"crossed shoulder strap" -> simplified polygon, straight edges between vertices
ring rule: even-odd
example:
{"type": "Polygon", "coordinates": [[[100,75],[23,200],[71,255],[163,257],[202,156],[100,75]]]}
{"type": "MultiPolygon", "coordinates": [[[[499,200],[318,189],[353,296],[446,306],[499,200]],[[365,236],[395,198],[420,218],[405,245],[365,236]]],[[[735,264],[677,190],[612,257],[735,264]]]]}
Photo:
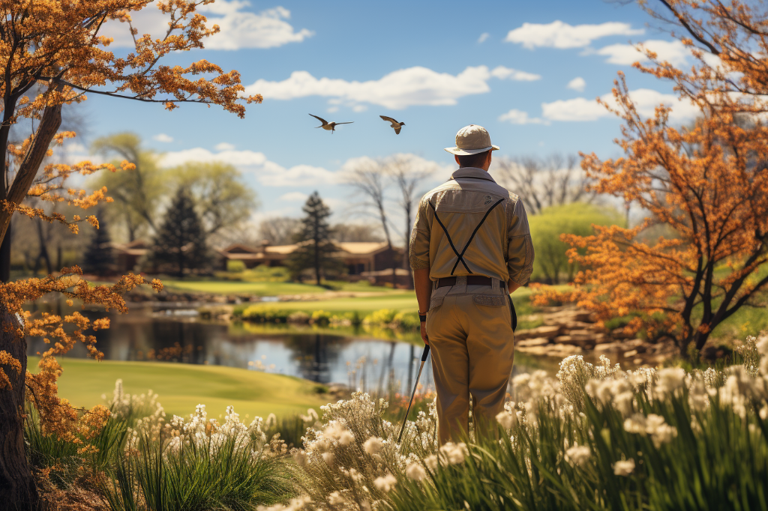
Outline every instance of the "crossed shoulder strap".
{"type": "Polygon", "coordinates": [[[456,248],[446,227],[442,222],[437,213],[436,208],[430,200],[428,202],[434,213],[436,220],[443,230],[450,245],[457,257],[457,260],[450,274],[453,275],[460,261],[470,274],[474,273],[469,268],[464,258],[465,253],[472,241],[474,237],[489,215],[494,208],[505,200],[502,198],[492,205],[487,211],[472,233],[464,247],[460,253],[456,248]]]}

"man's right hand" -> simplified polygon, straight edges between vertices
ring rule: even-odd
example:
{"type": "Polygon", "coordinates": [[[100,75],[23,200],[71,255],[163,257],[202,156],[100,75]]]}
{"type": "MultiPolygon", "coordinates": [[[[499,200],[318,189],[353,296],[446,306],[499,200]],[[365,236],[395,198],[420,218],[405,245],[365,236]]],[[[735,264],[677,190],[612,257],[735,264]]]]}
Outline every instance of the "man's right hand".
{"type": "Polygon", "coordinates": [[[425,345],[429,345],[428,338],[426,330],[426,322],[421,322],[420,326],[421,336],[422,340],[424,341],[425,345]]]}

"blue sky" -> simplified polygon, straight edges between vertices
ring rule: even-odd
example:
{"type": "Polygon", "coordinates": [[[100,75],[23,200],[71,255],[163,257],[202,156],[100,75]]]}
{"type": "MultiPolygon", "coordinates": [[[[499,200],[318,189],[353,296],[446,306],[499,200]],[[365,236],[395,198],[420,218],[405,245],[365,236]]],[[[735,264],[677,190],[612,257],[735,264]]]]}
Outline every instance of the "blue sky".
{"type": "MultiPolygon", "coordinates": [[[[91,96],[84,107],[91,137],[126,131],[140,133],[148,147],[164,153],[168,165],[190,160],[224,160],[241,169],[263,204],[254,220],[274,215],[299,216],[304,197],[316,189],[331,203],[338,221],[348,220],[347,205],[356,201],[340,176],[359,157],[381,158],[398,153],[414,154],[436,168],[435,183],[447,178],[454,164],[443,148],[452,145],[456,130],[470,123],[485,125],[503,156],[547,155],[551,153],[595,152],[606,158],[620,154],[611,141],[619,135],[619,122],[594,103],[595,98],[609,93],[618,70],[624,71],[642,111],[651,111],[656,103],[674,101],[670,85],[633,70],[630,63],[641,56],[631,44],[650,41],[648,46],[675,63],[693,62],[678,43],[652,25],[649,17],[636,6],[593,0],[484,1],[464,2],[445,1],[331,2],[303,1],[252,2],[219,0],[204,14],[224,28],[205,48],[170,58],[166,62],[184,64],[203,58],[240,72],[249,92],[264,94],[264,104],[250,106],[244,121],[215,107],[190,104],[168,113],[159,105],[91,96]],[[318,124],[308,112],[334,121],[355,121],[332,134],[314,128],[318,124]],[[378,115],[389,115],[407,123],[398,137],[378,115]]],[[[156,33],[163,21],[152,5],[134,18],[140,32],[156,33]]],[[[129,52],[126,27],[113,25],[105,32],[115,38],[115,53],[129,52]]],[[[685,121],[695,113],[681,104],[675,120],[685,121]]]]}

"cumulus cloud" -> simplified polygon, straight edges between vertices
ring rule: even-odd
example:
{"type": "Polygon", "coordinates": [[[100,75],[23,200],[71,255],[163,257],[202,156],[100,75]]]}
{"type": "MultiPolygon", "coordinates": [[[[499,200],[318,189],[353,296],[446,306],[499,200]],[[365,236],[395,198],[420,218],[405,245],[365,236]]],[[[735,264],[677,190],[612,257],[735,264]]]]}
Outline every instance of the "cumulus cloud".
{"type": "Polygon", "coordinates": [[[528,81],[539,79],[539,76],[499,66],[492,71],[486,66],[468,67],[459,74],[440,73],[424,67],[418,66],[392,72],[379,79],[362,82],[328,78],[316,78],[307,71],[295,71],[284,81],[269,81],[261,79],[246,87],[245,94],[262,94],[266,100],[289,100],[302,97],[317,96],[331,98],[331,110],[342,104],[353,108],[365,104],[373,104],[396,110],[415,105],[439,106],[456,104],[459,98],[469,95],[486,93],[491,90],[487,82],[492,78],[528,81]]]}
{"type": "MultiPolygon", "coordinates": [[[[220,32],[204,40],[205,47],[209,49],[222,50],[236,50],[246,48],[272,48],[295,42],[300,42],[315,34],[307,29],[297,30],[289,23],[290,11],[280,6],[255,13],[244,9],[250,5],[249,1],[231,0],[218,0],[212,4],[200,6],[197,10],[207,17],[207,26],[219,25],[220,32]]],[[[150,34],[154,38],[163,37],[168,27],[169,16],[151,4],[142,10],[132,14],[132,22],[139,35],[150,34]]],[[[134,47],[134,43],[129,31],[128,24],[113,20],[105,24],[101,33],[114,39],[111,47],[134,47]]]]}
{"type": "MultiPolygon", "coordinates": [[[[638,89],[630,92],[630,96],[634,102],[638,111],[642,116],[649,117],[653,116],[656,107],[661,104],[671,107],[670,118],[673,122],[683,122],[698,116],[701,111],[687,100],[679,101],[678,96],[671,94],[666,94],[650,89],[638,89]]],[[[545,119],[553,121],[593,121],[605,117],[611,117],[615,116],[602,105],[593,100],[581,98],[562,100],[542,104],[542,114],[545,119]]],[[[616,106],[612,93],[608,93],[600,98],[609,105],[616,106]]]]}
{"type": "Polygon", "coordinates": [[[581,92],[583,91],[586,85],[585,80],[581,77],[576,77],[567,84],[567,88],[581,92]]]}
{"type": "Polygon", "coordinates": [[[219,151],[230,151],[235,149],[235,147],[233,144],[225,142],[221,142],[215,146],[215,149],[219,151]]]}
{"type": "MultiPolygon", "coordinates": [[[[657,54],[659,60],[664,61],[668,61],[672,64],[677,66],[685,64],[688,58],[691,54],[689,49],[684,46],[680,41],[649,40],[642,43],[642,48],[652,51],[657,54]]],[[[631,44],[614,44],[599,49],[594,53],[608,57],[605,62],[621,65],[630,65],[636,62],[645,62],[649,60],[646,56],[644,51],[638,51],[638,46],[631,44]]]]}
{"type": "Polygon", "coordinates": [[[173,142],[174,138],[164,133],[160,133],[153,136],[153,140],[163,143],[169,143],[173,142]]]}
{"type": "Polygon", "coordinates": [[[287,168],[269,160],[263,153],[247,150],[222,150],[215,152],[199,147],[184,150],[164,153],[161,157],[159,162],[161,166],[172,167],[191,161],[196,162],[212,162],[216,161],[230,164],[236,167],[248,175],[252,175],[264,186],[283,186],[294,187],[298,185],[307,186],[338,183],[338,178],[337,174],[324,168],[307,165],[298,165],[287,168]]]}
{"type": "Polygon", "coordinates": [[[505,66],[498,66],[491,71],[491,76],[504,80],[507,79],[515,81],[535,81],[541,79],[541,75],[526,72],[504,67],[505,66]]]}
{"type": "Polygon", "coordinates": [[[532,118],[528,116],[528,113],[515,109],[512,109],[506,113],[501,115],[498,119],[499,121],[506,122],[513,124],[523,125],[528,124],[549,124],[548,122],[540,118],[532,118]]]}
{"type": "Polygon", "coordinates": [[[481,44],[487,40],[490,36],[490,34],[486,32],[482,34],[481,34],[479,38],[478,39],[478,43],[481,44]]]}
{"type": "Polygon", "coordinates": [[[630,24],[617,22],[608,22],[600,24],[586,24],[573,26],[558,20],[548,24],[524,23],[521,27],[510,31],[504,41],[520,44],[529,49],[533,49],[537,47],[549,47],[563,49],[585,47],[597,39],[609,36],[621,36],[638,35],[643,33],[643,29],[632,29],[630,24]]]}

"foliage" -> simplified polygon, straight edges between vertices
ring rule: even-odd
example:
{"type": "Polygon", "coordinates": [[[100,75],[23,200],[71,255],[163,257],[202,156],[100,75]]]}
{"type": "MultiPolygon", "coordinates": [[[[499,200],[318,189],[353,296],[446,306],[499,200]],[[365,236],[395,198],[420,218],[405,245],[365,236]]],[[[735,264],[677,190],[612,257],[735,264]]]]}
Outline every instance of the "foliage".
{"type": "Polygon", "coordinates": [[[326,311],[321,310],[317,310],[312,313],[310,317],[310,321],[312,324],[316,324],[320,326],[324,326],[329,325],[332,317],[332,314],[326,311]]]}
{"type": "Polygon", "coordinates": [[[641,117],[622,74],[617,81],[610,109],[623,119],[622,137],[618,142],[625,156],[601,161],[595,154],[585,155],[582,166],[595,181],[595,189],[640,206],[651,215],[635,228],[598,227],[592,236],[565,236],[572,248],[568,255],[585,269],[576,278],[577,290],[567,294],[545,293],[541,298],[569,299],[597,312],[603,320],[635,311],[641,314],[628,325],[632,331],[644,327],[651,339],[672,338],[684,355],[690,342],[700,351],[715,328],[745,305],[761,305],[760,290],[768,286],[768,276],[759,274],[768,259],[768,168],[762,160],[768,149],[768,129],[761,117],[766,108],[768,86],[762,66],[756,66],[768,53],[768,43],[763,36],[768,29],[765,7],[735,0],[726,6],[717,1],[670,0],[655,14],[662,19],[670,10],[683,31],[674,33],[698,61],[690,70],[679,69],[646,50],[651,65],[635,64],[642,72],[672,82],[681,100],[698,108],[699,117],[691,126],[673,127],[670,123],[671,106],[661,104],[650,119],[641,117]],[[658,224],[666,225],[675,235],[651,240],[642,234],[658,224]]]}
{"type": "Polygon", "coordinates": [[[227,260],[227,272],[234,273],[241,273],[245,271],[246,267],[245,263],[241,260],[227,260]]]}
{"type": "Polygon", "coordinates": [[[206,234],[210,235],[220,231],[225,228],[236,226],[243,221],[249,218],[252,212],[258,205],[255,194],[242,180],[241,172],[231,165],[219,162],[188,162],[181,166],[170,170],[170,178],[181,187],[189,191],[205,229],[206,234]]]}
{"type": "Polygon", "coordinates": [[[108,188],[111,196],[120,207],[105,211],[114,219],[120,218],[126,229],[129,241],[135,241],[138,237],[147,235],[156,229],[156,217],[160,203],[168,191],[168,181],[165,174],[159,165],[159,156],[153,151],[144,148],[139,136],[133,133],[120,133],[97,139],[91,144],[91,150],[104,156],[116,155],[133,164],[133,168],[123,172],[98,173],[93,180],[96,186],[108,188]]]}
{"type": "Polygon", "coordinates": [[[399,311],[392,309],[381,309],[373,312],[364,318],[363,323],[369,325],[385,326],[389,325],[393,322],[395,318],[399,311]]]}
{"type": "Polygon", "coordinates": [[[95,233],[92,237],[84,256],[84,264],[85,270],[100,276],[108,273],[113,270],[113,265],[114,259],[112,253],[111,239],[107,227],[107,223],[101,222],[95,233]]]}
{"type": "Polygon", "coordinates": [[[586,236],[593,233],[592,226],[625,225],[621,215],[612,208],[580,203],[562,205],[544,208],[541,213],[530,217],[529,221],[535,253],[534,266],[532,279],[539,282],[543,281],[549,284],[558,284],[563,274],[567,274],[567,281],[571,282],[578,266],[575,262],[570,261],[566,253],[569,247],[561,238],[562,234],[581,236],[586,236]]]}
{"type": "Polygon", "coordinates": [[[158,230],[150,256],[150,261],[156,268],[161,269],[167,266],[172,269],[178,277],[183,277],[188,270],[199,270],[205,267],[211,259],[207,245],[207,238],[200,219],[188,190],[180,187],[166,214],[165,218],[158,230]]]}
{"type": "Polygon", "coordinates": [[[343,271],[343,263],[334,256],[338,250],[336,246],[332,241],[333,232],[330,227],[327,219],[331,214],[330,210],[324,203],[316,191],[307,200],[302,210],[306,214],[294,235],[294,240],[299,246],[289,257],[287,265],[294,278],[300,277],[302,271],[311,268],[314,272],[316,285],[320,286],[322,276],[336,275],[343,271]]]}

